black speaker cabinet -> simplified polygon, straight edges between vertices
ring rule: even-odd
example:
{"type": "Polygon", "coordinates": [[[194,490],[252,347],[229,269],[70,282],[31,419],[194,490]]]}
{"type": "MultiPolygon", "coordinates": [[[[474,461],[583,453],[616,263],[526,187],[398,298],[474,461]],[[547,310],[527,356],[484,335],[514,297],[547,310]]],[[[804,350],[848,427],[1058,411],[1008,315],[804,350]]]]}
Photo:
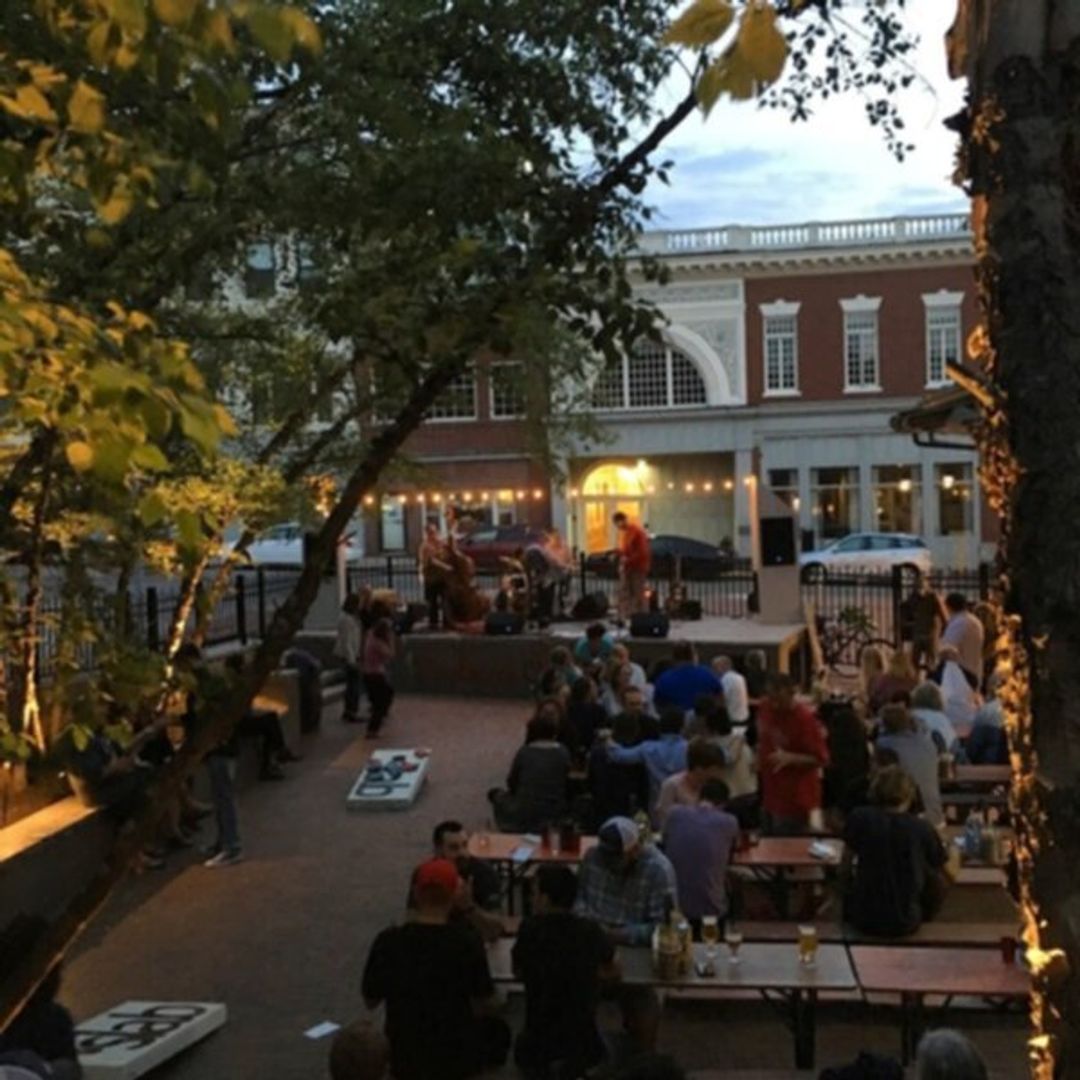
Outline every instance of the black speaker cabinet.
{"type": "Polygon", "coordinates": [[[526,622],[522,615],[512,612],[490,612],[485,619],[485,635],[513,635],[522,633],[526,622]]]}
{"type": "Polygon", "coordinates": [[[666,638],[669,632],[670,625],[669,618],[664,612],[639,612],[631,616],[630,623],[631,636],[638,637],[666,638]]]}
{"type": "Polygon", "coordinates": [[[760,518],[761,556],[763,566],[791,566],[797,564],[796,536],[794,519],[789,516],[760,518]]]}

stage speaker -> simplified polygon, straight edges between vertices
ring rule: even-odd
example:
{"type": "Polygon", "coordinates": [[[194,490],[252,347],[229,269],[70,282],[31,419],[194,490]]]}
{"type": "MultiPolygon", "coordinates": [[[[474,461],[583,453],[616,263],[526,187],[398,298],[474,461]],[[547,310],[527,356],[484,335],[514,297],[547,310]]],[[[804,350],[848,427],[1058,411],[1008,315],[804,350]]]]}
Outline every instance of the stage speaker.
{"type": "Polygon", "coordinates": [[[668,616],[661,612],[640,612],[632,615],[630,622],[630,634],[634,637],[666,638],[669,632],[670,624],[668,616]]]}
{"type": "Polygon", "coordinates": [[[687,598],[682,601],[674,611],[674,617],[681,620],[693,621],[700,620],[703,614],[701,601],[693,598],[687,598]]]}
{"type": "Polygon", "coordinates": [[[591,621],[604,618],[607,614],[609,609],[609,601],[605,592],[594,592],[582,596],[575,603],[571,612],[572,618],[577,621],[591,621]]]}
{"type": "Polygon", "coordinates": [[[795,524],[792,516],[779,516],[760,518],[761,556],[763,566],[794,566],[797,562],[795,524]]]}
{"type": "Polygon", "coordinates": [[[492,635],[508,635],[521,634],[524,628],[525,620],[523,616],[517,613],[509,612],[490,612],[485,618],[485,634],[492,635]]]}

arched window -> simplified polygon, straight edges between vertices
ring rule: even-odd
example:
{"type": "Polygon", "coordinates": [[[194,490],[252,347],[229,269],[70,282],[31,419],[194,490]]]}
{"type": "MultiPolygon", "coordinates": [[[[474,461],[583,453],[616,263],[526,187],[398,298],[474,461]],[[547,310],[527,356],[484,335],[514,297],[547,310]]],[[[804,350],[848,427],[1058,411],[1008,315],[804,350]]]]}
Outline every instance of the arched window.
{"type": "Polygon", "coordinates": [[[629,357],[623,357],[608,365],[601,373],[593,389],[592,402],[595,409],[633,410],[658,409],[704,405],[708,403],[705,383],[694,361],[682,351],[669,345],[649,340],[639,343],[629,357]]]}

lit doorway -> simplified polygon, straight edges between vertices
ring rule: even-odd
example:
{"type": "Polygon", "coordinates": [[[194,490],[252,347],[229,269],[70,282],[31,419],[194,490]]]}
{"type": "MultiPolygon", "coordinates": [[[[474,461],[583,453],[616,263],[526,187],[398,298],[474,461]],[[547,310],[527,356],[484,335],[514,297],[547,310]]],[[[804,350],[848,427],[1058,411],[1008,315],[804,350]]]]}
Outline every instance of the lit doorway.
{"type": "Polygon", "coordinates": [[[647,490],[645,479],[648,466],[642,462],[635,466],[608,464],[598,466],[589,473],[582,486],[583,513],[581,518],[583,535],[579,539],[582,549],[589,553],[607,550],[616,546],[616,536],[612,518],[616,512],[625,513],[632,521],[643,522],[649,509],[644,498],[647,490]]]}

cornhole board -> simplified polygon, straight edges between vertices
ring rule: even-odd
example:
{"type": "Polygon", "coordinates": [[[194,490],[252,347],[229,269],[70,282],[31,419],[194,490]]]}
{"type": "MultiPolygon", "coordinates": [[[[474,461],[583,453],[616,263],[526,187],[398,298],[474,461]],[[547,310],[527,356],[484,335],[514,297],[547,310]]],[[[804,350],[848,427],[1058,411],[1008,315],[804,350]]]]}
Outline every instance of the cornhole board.
{"type": "Polygon", "coordinates": [[[415,749],[385,749],[373,752],[347,795],[346,805],[349,810],[392,810],[410,808],[416,801],[425,782],[431,755],[419,756],[415,749]],[[396,771],[395,764],[399,766],[416,766],[409,771],[402,771],[395,777],[388,772],[388,767],[396,771]]]}
{"type": "Polygon", "coordinates": [[[224,1025],[227,1018],[227,1007],[222,1003],[162,1001],[127,1001],[76,1025],[76,1049],[85,1080],[135,1080],[167,1061],[224,1025]]]}

